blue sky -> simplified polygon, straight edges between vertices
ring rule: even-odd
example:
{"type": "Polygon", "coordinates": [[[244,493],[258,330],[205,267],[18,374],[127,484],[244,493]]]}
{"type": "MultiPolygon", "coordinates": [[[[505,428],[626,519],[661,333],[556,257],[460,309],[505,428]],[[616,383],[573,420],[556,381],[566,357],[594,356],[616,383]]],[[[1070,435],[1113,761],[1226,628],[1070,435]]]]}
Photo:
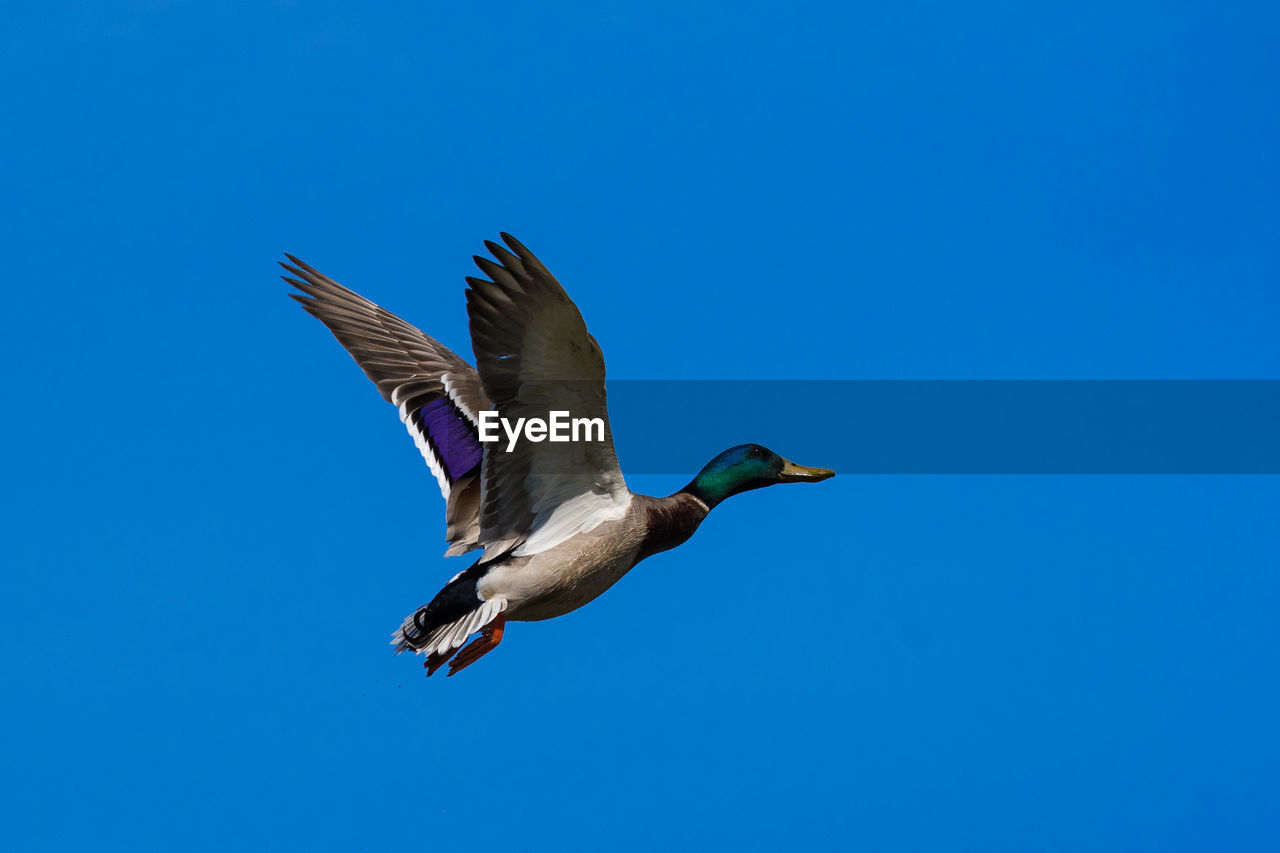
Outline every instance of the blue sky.
{"type": "MultiPolygon", "coordinates": [[[[58,4],[8,8],[0,35],[3,286],[5,602],[1,634],[5,849],[652,849],[849,847],[882,850],[1275,849],[1280,661],[1277,478],[1257,476],[844,476],[818,486],[757,491],[726,502],[687,546],[649,561],[593,605],[554,622],[513,626],[500,650],[457,678],[425,680],[416,661],[390,655],[387,633],[466,562],[444,560],[439,492],[394,415],[328,334],[286,298],[273,263],[288,250],[468,353],[462,280],[483,240],[507,229],[540,254],[578,302],[616,377],[630,379],[1277,379],[1280,17],[1268,3],[1112,3],[698,4],[58,4]]],[[[700,412],[657,411],[614,427],[624,468],[649,433],[677,431],[700,412]]],[[[765,400],[826,431],[813,400],[765,400]]],[[[633,476],[635,489],[665,494],[685,476],[633,476]]],[[[703,455],[755,437],[746,422],[703,455]]]]}

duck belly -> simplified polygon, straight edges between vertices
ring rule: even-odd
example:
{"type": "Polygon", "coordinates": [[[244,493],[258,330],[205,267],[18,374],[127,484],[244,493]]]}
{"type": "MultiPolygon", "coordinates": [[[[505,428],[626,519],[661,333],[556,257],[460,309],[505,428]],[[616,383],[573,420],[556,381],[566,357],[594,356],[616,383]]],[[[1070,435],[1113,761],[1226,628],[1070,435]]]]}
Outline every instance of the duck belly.
{"type": "Polygon", "coordinates": [[[507,619],[514,621],[539,621],[564,615],[592,601],[613,585],[636,564],[639,551],[638,543],[620,547],[601,548],[597,542],[576,544],[571,540],[546,552],[500,564],[489,571],[478,584],[478,592],[483,599],[499,597],[507,600],[507,619]]]}

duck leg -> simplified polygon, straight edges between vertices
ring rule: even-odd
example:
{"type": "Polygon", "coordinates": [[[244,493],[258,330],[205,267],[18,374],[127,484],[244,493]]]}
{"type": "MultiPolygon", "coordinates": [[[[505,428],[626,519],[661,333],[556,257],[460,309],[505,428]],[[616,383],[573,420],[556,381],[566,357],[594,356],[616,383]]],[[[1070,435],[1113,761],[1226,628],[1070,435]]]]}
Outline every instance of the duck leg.
{"type": "Polygon", "coordinates": [[[501,642],[505,627],[505,618],[500,615],[481,631],[481,636],[459,651],[456,656],[452,659],[447,677],[452,676],[476,661],[493,649],[501,642]]]}
{"type": "Polygon", "coordinates": [[[427,670],[426,674],[428,677],[432,675],[442,666],[448,661],[453,651],[445,654],[429,654],[423,665],[427,670]]]}

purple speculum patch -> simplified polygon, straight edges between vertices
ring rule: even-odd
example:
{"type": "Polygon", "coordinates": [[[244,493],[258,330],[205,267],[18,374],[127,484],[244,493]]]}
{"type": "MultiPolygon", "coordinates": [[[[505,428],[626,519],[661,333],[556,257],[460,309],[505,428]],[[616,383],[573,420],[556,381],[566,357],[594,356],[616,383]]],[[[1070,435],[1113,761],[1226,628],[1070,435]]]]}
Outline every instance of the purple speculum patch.
{"type": "Polygon", "coordinates": [[[441,460],[447,478],[453,483],[480,463],[483,453],[472,426],[447,398],[438,397],[420,408],[419,413],[427,438],[441,460]]]}

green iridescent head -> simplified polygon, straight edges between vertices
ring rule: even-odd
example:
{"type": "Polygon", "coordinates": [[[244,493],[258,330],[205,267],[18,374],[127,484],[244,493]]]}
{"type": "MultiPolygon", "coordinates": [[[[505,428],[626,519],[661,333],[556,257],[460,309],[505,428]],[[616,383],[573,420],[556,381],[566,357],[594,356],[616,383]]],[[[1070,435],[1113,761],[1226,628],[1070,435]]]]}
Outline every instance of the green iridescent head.
{"type": "Polygon", "coordinates": [[[711,507],[731,496],[746,491],[780,483],[795,482],[817,482],[834,476],[834,470],[799,466],[757,444],[746,444],[726,450],[712,460],[683,491],[691,493],[711,507]]]}

